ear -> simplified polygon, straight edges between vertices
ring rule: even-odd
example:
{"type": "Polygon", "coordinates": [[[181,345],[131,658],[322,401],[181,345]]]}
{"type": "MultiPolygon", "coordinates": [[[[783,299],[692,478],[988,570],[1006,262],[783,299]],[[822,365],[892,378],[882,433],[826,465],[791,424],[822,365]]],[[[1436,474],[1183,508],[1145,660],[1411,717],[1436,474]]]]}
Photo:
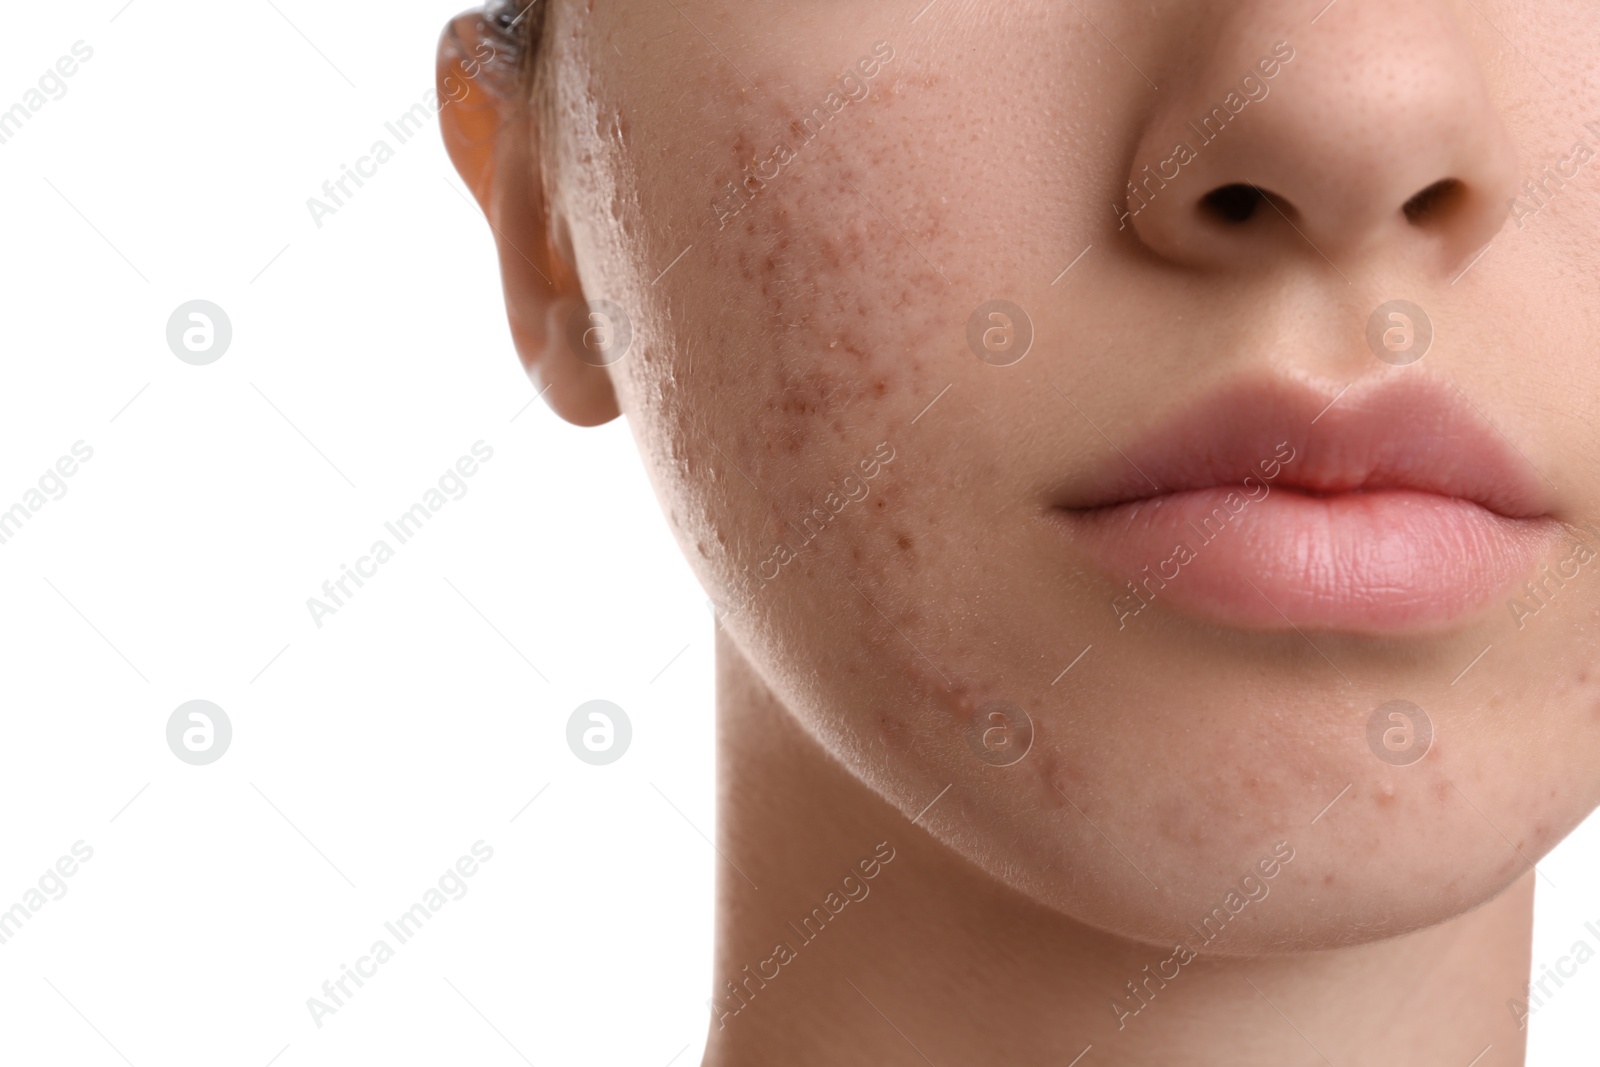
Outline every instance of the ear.
{"type": "Polygon", "coordinates": [[[542,184],[538,116],[523,95],[508,46],[486,23],[482,11],[468,11],[451,20],[441,36],[436,67],[441,129],[451,161],[484,212],[496,241],[511,335],[525,368],[551,408],[568,421],[581,426],[601,425],[620,413],[609,372],[582,339],[592,335],[592,322],[579,278],[556,246],[542,184]]]}

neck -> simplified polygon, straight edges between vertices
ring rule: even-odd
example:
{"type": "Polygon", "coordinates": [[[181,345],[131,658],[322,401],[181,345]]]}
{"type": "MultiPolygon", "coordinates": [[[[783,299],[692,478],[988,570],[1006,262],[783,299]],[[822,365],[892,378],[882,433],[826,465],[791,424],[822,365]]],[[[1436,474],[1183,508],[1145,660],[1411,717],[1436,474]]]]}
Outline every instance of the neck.
{"type": "Polygon", "coordinates": [[[1284,1065],[1374,1062],[1520,1067],[1526,1038],[1507,1005],[1528,976],[1532,933],[1533,873],[1486,905],[1438,926],[1390,940],[1311,953],[1250,959],[1198,956],[1165,981],[1153,971],[1172,951],[1099,932],[1039,906],[967,863],[921,828],[937,818],[937,806],[916,825],[855,779],[808,734],[759,679],[725,634],[718,634],[719,841],[717,942],[707,1067],[768,1067],[1006,1063],[1019,1067],[1171,1064],[1284,1065]]]}

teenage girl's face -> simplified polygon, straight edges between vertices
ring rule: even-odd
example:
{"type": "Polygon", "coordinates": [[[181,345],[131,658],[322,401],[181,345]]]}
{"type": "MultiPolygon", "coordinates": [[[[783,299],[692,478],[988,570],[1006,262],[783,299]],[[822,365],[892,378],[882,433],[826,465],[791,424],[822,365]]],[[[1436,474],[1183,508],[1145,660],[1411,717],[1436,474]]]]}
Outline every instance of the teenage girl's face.
{"type": "Polygon", "coordinates": [[[559,0],[549,24],[556,131],[545,143],[557,244],[613,330],[626,315],[632,346],[605,370],[679,539],[742,654],[831,753],[911,817],[952,786],[921,824],[995,877],[1073,918],[1132,937],[1169,943],[1276,852],[1270,904],[1231,926],[1226,951],[1266,951],[1393,935],[1468,910],[1510,884],[1600,802],[1599,363],[1600,119],[1590,5],[1582,0],[1157,0],[1136,6],[1109,0],[632,3],[559,0]]]}

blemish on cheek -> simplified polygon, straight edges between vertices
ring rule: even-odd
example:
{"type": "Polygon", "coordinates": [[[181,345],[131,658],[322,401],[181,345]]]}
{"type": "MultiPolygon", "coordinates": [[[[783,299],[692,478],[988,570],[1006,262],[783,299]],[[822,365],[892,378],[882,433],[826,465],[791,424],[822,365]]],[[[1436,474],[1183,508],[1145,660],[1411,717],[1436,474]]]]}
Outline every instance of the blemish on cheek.
{"type": "Polygon", "coordinates": [[[1208,839],[1208,827],[1204,817],[1184,801],[1169,799],[1161,802],[1155,809],[1156,829],[1161,838],[1184,847],[1202,847],[1208,839]]]}
{"type": "Polygon", "coordinates": [[[1393,783],[1385,783],[1375,795],[1375,802],[1380,807],[1389,807],[1394,805],[1396,798],[1396,791],[1393,783]]]}
{"type": "Polygon", "coordinates": [[[897,753],[907,752],[914,746],[915,733],[910,724],[901,718],[879,715],[879,735],[885,747],[897,753]]]}
{"type": "Polygon", "coordinates": [[[955,683],[945,695],[945,701],[957,725],[964,729],[970,727],[974,722],[979,702],[967,689],[964,684],[955,683]]]}
{"type": "MultiPolygon", "coordinates": [[[[1069,761],[1064,762],[1052,751],[1047,750],[1040,761],[1041,774],[1044,784],[1043,794],[1046,806],[1053,809],[1068,808],[1077,796],[1085,792],[1088,780],[1081,769],[1069,761]]],[[[1034,743],[1036,749],[1040,748],[1037,733],[1034,743]]],[[[1036,730],[1039,723],[1035,720],[1036,730]]],[[[1033,760],[1033,753],[1028,758],[1033,760]]]]}

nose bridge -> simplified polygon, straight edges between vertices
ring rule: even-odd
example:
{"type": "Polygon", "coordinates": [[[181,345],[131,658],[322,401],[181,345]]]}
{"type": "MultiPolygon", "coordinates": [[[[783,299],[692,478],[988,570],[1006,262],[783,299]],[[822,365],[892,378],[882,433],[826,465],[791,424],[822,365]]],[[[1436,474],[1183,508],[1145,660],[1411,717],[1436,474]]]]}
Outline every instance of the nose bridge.
{"type": "Polygon", "coordinates": [[[1156,253],[1180,263],[1222,265],[1261,253],[1263,246],[1297,242],[1331,255],[1386,244],[1394,250],[1431,248],[1434,259],[1452,259],[1483,245],[1504,220],[1515,181],[1515,154],[1468,36],[1446,4],[1432,0],[1343,0],[1314,24],[1273,32],[1250,9],[1265,6],[1242,2],[1230,18],[1200,32],[1211,39],[1193,42],[1197,61],[1181,68],[1141,134],[1127,182],[1123,221],[1156,253]]]}

